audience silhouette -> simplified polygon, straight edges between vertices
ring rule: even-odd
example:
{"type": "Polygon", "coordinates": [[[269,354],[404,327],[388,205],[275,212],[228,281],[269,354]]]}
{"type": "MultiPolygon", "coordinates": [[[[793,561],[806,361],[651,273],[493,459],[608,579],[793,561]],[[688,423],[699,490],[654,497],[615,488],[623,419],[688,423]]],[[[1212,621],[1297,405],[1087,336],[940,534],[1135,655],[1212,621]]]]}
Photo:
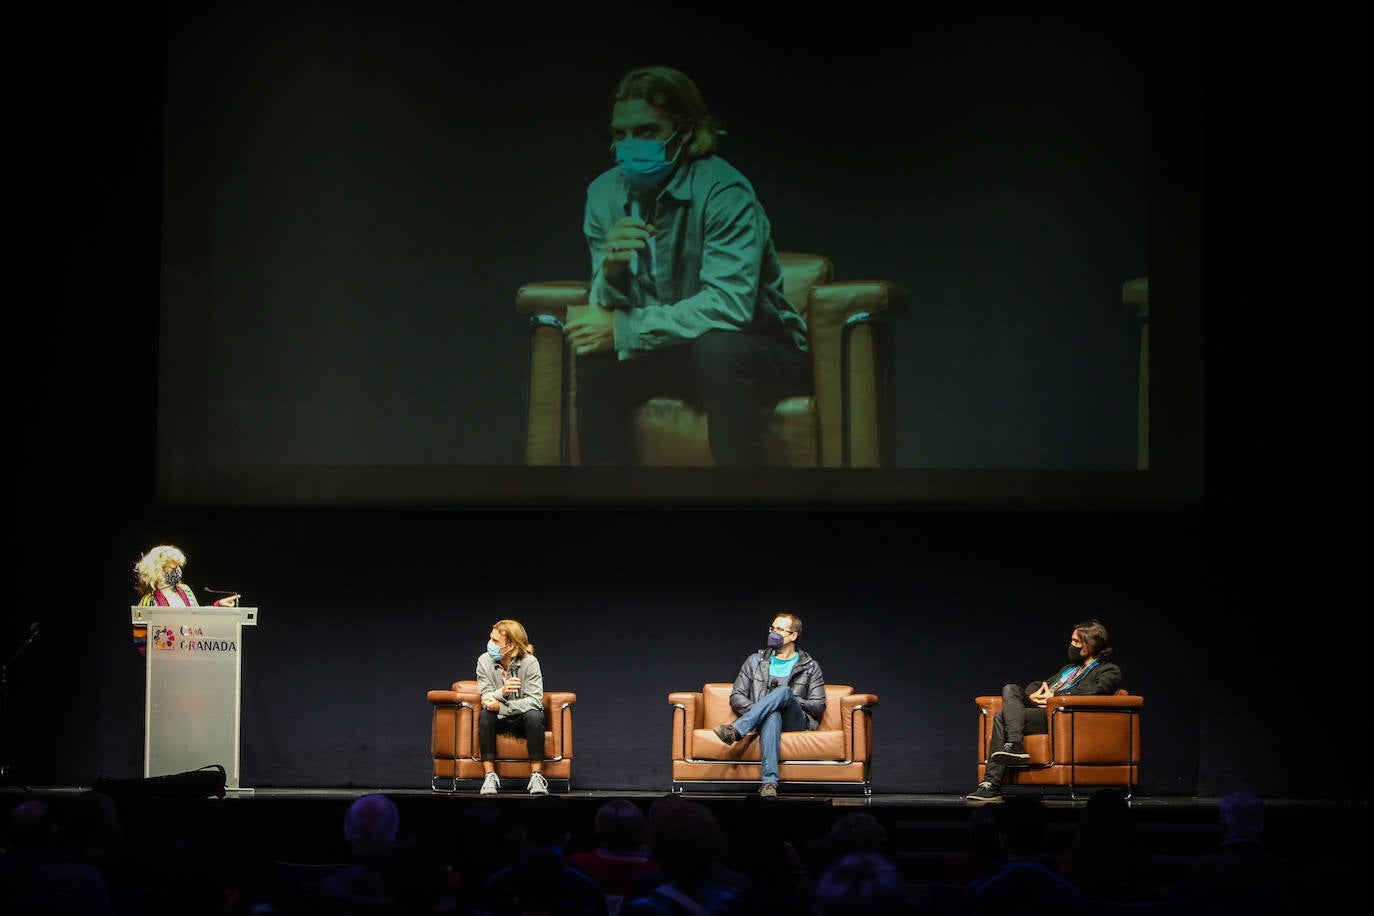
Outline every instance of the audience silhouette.
{"type": "Polygon", "coordinates": [[[621,910],[622,916],[697,916],[704,911],[717,916],[743,916],[759,912],[753,893],[752,882],[745,876],[721,867],[727,851],[725,835],[712,811],[701,803],[677,798],[666,798],[655,802],[649,817],[650,853],[659,863],[659,884],[641,895],[626,900],[621,910]]]}
{"type": "Polygon", "coordinates": [[[1162,899],[1153,863],[1139,833],[1133,812],[1124,794],[1117,788],[1105,787],[1093,793],[1081,812],[1072,843],[1064,864],[1063,874],[1087,896],[1095,900],[1134,901],[1162,899]]]}
{"type": "Polygon", "coordinates": [[[1029,796],[1013,796],[1005,799],[998,807],[999,836],[1005,861],[967,887],[965,912],[973,916],[984,914],[1073,914],[1085,912],[1085,898],[1081,890],[1042,862],[1048,834],[1048,809],[1040,798],[1029,796]]]}
{"type": "Polygon", "coordinates": [[[308,838],[282,836],[282,847],[304,855],[303,869],[334,869],[303,894],[288,894],[271,879],[279,865],[272,829],[220,837],[222,801],[206,801],[208,818],[189,808],[150,833],[157,817],[138,819],[127,833],[114,800],[96,791],[45,800],[27,795],[5,810],[0,838],[0,912],[5,916],[489,916],[688,916],[766,913],[772,916],[908,916],[912,914],[1044,914],[1174,912],[1195,916],[1268,915],[1345,912],[1370,864],[1366,824],[1317,834],[1287,816],[1277,849],[1266,843],[1266,802],[1245,791],[1225,796],[1216,810],[1221,837],[1216,847],[1186,860],[1145,848],[1135,808],[1118,789],[1107,788],[1062,813],[1077,822],[1069,848],[1048,849],[1050,813],[1043,799],[1023,794],[969,810],[967,848],[951,859],[939,845],[942,829],[903,824],[903,858],[895,856],[890,823],[868,810],[848,810],[824,826],[792,804],[710,805],[676,795],[661,796],[647,806],[627,798],[609,799],[590,809],[558,796],[502,803],[470,798],[448,820],[403,832],[396,803],[380,792],[359,796],[344,811],[343,835],[350,855],[341,862],[339,837],[320,836],[318,857],[309,856],[308,838]],[[572,820],[575,812],[591,810],[586,824],[572,820]],[[923,881],[907,880],[909,866],[923,881]]]}
{"type": "Polygon", "coordinates": [[[983,876],[1004,862],[998,823],[998,805],[981,805],[969,807],[968,846],[962,853],[946,861],[941,869],[941,881],[953,885],[966,885],[983,876]]]}
{"type": "Polygon", "coordinates": [[[1178,892],[1205,908],[1209,914],[1250,914],[1254,916],[1294,913],[1295,869],[1290,858],[1267,847],[1263,838],[1266,822],[1266,806],[1263,800],[1248,791],[1237,791],[1222,797],[1218,807],[1218,821],[1223,835],[1216,849],[1195,856],[1185,865],[1178,892]]]}
{"type": "Polygon", "coordinates": [[[923,911],[915,901],[900,870],[890,857],[879,851],[846,853],[822,874],[815,887],[815,916],[907,916],[923,911]]]}
{"type": "Polygon", "coordinates": [[[573,853],[570,857],[571,864],[591,877],[606,895],[608,916],[617,916],[634,875],[658,867],[649,854],[647,843],[647,819],[640,807],[629,799],[613,799],[602,804],[597,810],[594,823],[597,840],[597,848],[573,853]]]}
{"type": "Polygon", "coordinates": [[[102,870],[59,847],[61,827],[56,813],[48,802],[38,799],[20,802],[10,810],[6,819],[6,852],[0,859],[0,912],[8,916],[106,916],[113,913],[108,885],[102,870]]]}

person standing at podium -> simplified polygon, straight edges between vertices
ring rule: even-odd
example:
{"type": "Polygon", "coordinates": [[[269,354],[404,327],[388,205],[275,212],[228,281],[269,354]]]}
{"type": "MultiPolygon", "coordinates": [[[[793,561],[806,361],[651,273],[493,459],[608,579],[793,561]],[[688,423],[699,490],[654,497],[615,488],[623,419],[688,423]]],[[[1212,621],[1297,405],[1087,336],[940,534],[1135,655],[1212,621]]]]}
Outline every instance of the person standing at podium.
{"type": "Polygon", "coordinates": [[[484,775],[480,795],[494,795],[500,790],[500,779],[495,769],[497,731],[511,732],[525,736],[532,771],[526,790],[532,795],[546,795],[549,785],[542,773],[545,741],[542,671],[523,624],[506,618],[493,625],[485,651],[477,659],[476,672],[482,709],[478,721],[478,741],[484,775]]]}
{"type": "MultiPolygon", "coordinates": [[[[160,545],[151,549],[138,560],[134,567],[135,589],[140,595],[138,606],[200,606],[191,586],[183,582],[183,569],[187,561],[183,551],[173,545],[160,545]]],[[[133,624],[133,643],[141,655],[146,655],[147,629],[146,624],[133,624]]],[[[223,607],[235,607],[241,595],[234,593],[215,600],[212,606],[223,607]]]]}

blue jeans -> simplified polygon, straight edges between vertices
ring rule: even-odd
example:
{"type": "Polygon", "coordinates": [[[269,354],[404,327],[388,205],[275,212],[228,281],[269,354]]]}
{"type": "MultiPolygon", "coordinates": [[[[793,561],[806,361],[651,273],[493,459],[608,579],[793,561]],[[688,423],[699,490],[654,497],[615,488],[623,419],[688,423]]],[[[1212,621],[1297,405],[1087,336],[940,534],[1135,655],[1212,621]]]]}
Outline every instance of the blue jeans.
{"type": "Polygon", "coordinates": [[[780,685],[767,693],[732,724],[741,737],[757,730],[759,734],[761,759],[761,782],[777,784],[779,780],[779,763],[781,735],[783,731],[803,731],[809,729],[809,720],[800,703],[787,685],[780,685]]]}

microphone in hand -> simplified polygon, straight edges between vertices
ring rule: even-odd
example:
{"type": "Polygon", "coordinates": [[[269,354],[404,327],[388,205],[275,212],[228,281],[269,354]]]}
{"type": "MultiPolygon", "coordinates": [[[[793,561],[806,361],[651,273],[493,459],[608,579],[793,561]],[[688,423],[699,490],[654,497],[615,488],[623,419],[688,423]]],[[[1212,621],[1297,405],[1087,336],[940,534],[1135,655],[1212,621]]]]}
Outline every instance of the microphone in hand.
{"type": "MultiPolygon", "coordinates": [[[[637,196],[632,196],[630,200],[630,215],[636,219],[643,220],[642,211],[642,206],[637,196]]],[[[637,276],[639,267],[639,257],[637,251],[632,251],[627,267],[631,276],[637,276]]]]}

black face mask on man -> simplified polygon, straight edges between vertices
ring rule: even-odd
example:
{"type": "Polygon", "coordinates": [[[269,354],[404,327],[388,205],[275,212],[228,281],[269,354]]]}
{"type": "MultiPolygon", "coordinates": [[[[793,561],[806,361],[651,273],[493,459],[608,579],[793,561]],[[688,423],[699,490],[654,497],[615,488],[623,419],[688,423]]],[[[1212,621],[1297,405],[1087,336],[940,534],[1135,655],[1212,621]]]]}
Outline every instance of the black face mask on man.
{"type": "Polygon", "coordinates": [[[767,638],[767,648],[776,650],[782,647],[784,642],[783,635],[775,631],[770,631],[767,638]]]}
{"type": "Polygon", "coordinates": [[[1067,657],[1070,662],[1076,664],[1080,664],[1085,663],[1086,659],[1083,653],[1084,649],[1071,644],[1068,648],[1067,657]]]}

